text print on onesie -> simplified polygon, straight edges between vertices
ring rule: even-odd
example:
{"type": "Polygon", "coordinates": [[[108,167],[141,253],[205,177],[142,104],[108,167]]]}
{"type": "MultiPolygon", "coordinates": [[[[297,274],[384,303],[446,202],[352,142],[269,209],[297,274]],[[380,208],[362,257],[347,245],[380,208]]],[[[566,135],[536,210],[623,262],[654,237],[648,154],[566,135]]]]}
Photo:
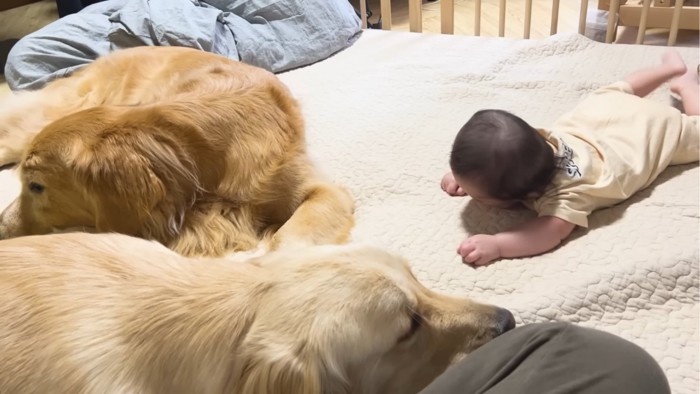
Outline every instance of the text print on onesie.
{"type": "Polygon", "coordinates": [[[560,157],[563,168],[566,172],[569,177],[576,178],[581,178],[582,175],[578,166],[573,160],[573,150],[560,139],[559,141],[561,149],[559,157],[560,157]]]}

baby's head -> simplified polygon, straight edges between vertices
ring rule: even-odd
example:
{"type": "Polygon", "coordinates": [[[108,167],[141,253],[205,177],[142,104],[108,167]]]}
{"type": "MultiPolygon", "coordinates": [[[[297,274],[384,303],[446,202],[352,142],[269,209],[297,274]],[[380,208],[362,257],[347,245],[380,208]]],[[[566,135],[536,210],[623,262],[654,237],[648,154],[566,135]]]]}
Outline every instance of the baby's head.
{"type": "Polygon", "coordinates": [[[508,112],[500,110],[481,110],[474,114],[461,129],[455,139],[450,158],[450,167],[457,182],[466,193],[476,200],[490,206],[507,207],[517,202],[541,195],[553,179],[557,165],[553,150],[534,128],[518,117],[508,112]]]}

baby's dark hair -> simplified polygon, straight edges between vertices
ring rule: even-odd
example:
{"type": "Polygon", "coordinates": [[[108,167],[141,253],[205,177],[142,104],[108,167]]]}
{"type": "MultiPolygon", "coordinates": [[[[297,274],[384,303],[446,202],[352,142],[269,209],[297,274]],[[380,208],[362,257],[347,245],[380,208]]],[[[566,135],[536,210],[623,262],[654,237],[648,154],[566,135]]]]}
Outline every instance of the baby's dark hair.
{"type": "Polygon", "coordinates": [[[536,130],[521,118],[503,110],[482,110],[475,113],[458,132],[453,145],[450,158],[450,166],[454,175],[468,178],[484,189],[488,197],[504,200],[525,200],[529,194],[541,195],[553,179],[557,166],[557,161],[553,151],[544,138],[538,134],[536,130]]]}

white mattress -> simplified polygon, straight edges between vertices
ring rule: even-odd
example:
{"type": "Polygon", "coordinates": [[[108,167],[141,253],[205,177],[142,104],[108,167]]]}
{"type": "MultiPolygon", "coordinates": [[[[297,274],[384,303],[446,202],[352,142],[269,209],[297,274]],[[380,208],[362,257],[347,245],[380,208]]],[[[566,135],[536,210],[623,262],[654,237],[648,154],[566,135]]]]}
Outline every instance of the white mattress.
{"type": "MultiPolygon", "coordinates": [[[[354,46],[320,63],[280,75],[301,101],[307,121],[309,150],[323,171],[335,180],[350,187],[357,200],[357,224],[353,234],[354,240],[376,244],[409,257],[418,276],[427,286],[455,295],[467,296],[511,309],[519,323],[563,320],[611,332],[637,343],[653,355],[665,370],[675,393],[698,393],[698,248],[699,174],[698,165],[669,168],[654,185],[622,205],[592,214],[590,231],[578,231],[560,249],[539,257],[502,261],[476,270],[462,264],[454,251],[469,229],[473,231],[498,231],[530,216],[529,212],[484,211],[470,204],[468,198],[450,198],[440,190],[439,181],[448,168],[448,154],[455,133],[472,113],[480,108],[497,107],[516,112],[535,125],[545,126],[597,86],[614,81],[635,68],[656,63],[664,48],[601,44],[573,35],[559,35],[543,41],[425,35],[369,30],[354,46]]],[[[18,185],[11,172],[0,173],[0,207],[16,196],[18,185]]],[[[688,63],[697,64],[698,49],[681,48],[688,63]]],[[[668,100],[667,90],[655,93],[654,99],[668,100]]]]}
{"type": "MultiPolygon", "coordinates": [[[[543,41],[427,35],[369,30],[354,46],[318,64],[280,75],[301,101],[307,121],[310,152],[327,174],[350,187],[358,202],[354,240],[378,244],[409,257],[419,278],[432,288],[458,295],[466,295],[511,309],[522,323],[561,320],[609,331],[637,343],[653,355],[667,373],[675,393],[698,393],[698,251],[699,171],[696,165],[669,168],[654,185],[624,204],[592,214],[589,231],[577,230],[568,242],[555,251],[539,257],[502,261],[476,270],[462,264],[454,251],[467,233],[463,220],[471,231],[498,231],[530,216],[527,212],[484,211],[469,203],[468,198],[451,198],[442,192],[438,183],[448,168],[448,154],[455,134],[475,110],[496,107],[516,112],[535,125],[546,126],[595,87],[615,81],[636,68],[657,63],[665,48],[597,43],[573,34],[555,36],[543,41]]],[[[695,68],[699,50],[681,47],[686,60],[695,68]]],[[[669,101],[668,90],[661,90],[652,97],[669,101]]]]}

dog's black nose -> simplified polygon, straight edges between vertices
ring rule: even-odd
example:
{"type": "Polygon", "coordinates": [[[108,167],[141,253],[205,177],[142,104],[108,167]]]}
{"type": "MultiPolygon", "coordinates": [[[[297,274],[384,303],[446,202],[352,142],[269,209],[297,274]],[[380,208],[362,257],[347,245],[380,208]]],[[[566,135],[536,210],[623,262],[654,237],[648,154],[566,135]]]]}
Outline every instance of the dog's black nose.
{"type": "Polygon", "coordinates": [[[509,310],[502,308],[498,308],[497,315],[497,328],[499,332],[499,335],[511,330],[515,327],[516,323],[513,314],[509,310]]]}

